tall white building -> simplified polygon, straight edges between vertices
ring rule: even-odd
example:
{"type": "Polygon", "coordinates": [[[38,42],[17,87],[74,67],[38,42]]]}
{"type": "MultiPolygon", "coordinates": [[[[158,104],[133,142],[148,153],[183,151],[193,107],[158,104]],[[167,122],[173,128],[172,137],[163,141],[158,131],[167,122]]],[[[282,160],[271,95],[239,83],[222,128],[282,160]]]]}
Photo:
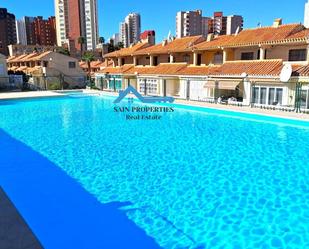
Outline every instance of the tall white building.
{"type": "Polygon", "coordinates": [[[27,45],[27,39],[26,28],[26,24],[24,19],[20,19],[22,20],[16,20],[16,30],[17,40],[17,44],[26,45],[27,45]]]}
{"type": "Polygon", "coordinates": [[[122,43],[123,41],[124,47],[127,47],[138,42],[140,40],[141,28],[141,18],[140,14],[136,13],[131,13],[126,17],[124,22],[120,23],[119,34],[119,38],[122,43]]]}
{"type": "Polygon", "coordinates": [[[95,49],[98,42],[99,37],[98,26],[98,9],[97,0],[86,0],[85,2],[84,0],[85,6],[85,20],[86,34],[86,38],[87,50],[91,50],[95,49]]]}
{"type": "Polygon", "coordinates": [[[243,27],[243,17],[238,15],[232,15],[227,17],[226,34],[229,35],[234,34],[238,31],[241,31],[243,27]]]}
{"type": "Polygon", "coordinates": [[[97,0],[55,0],[55,13],[56,19],[57,41],[58,46],[65,44],[74,44],[76,49],[79,50],[82,48],[78,41],[81,36],[85,39],[85,43],[83,49],[91,50],[95,49],[98,42],[98,13],[97,0]]]}
{"type": "Polygon", "coordinates": [[[114,46],[118,45],[119,41],[120,41],[119,37],[119,33],[116,33],[112,35],[113,36],[109,38],[108,42],[114,45],[114,46]]]}
{"type": "Polygon", "coordinates": [[[55,8],[56,26],[56,30],[57,42],[58,46],[60,46],[65,43],[67,42],[68,32],[67,32],[69,28],[68,17],[68,8],[67,1],[65,0],[55,0],[55,8]]]}
{"type": "Polygon", "coordinates": [[[304,21],[304,26],[307,28],[309,28],[309,4],[309,0],[308,1],[306,4],[305,2],[305,6],[304,21]]]}
{"type": "Polygon", "coordinates": [[[176,17],[176,37],[179,38],[187,36],[203,35],[206,36],[208,32],[208,18],[206,17],[202,17],[202,10],[198,10],[194,11],[183,11],[177,12],[176,17]]]}

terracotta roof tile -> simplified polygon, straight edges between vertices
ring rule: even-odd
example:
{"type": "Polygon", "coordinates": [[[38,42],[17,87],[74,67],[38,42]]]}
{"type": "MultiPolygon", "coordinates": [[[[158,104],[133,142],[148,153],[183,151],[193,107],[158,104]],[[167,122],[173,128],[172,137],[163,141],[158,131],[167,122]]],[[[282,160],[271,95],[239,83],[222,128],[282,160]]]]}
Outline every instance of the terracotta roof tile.
{"type": "Polygon", "coordinates": [[[279,76],[280,73],[282,68],[283,64],[282,60],[266,60],[260,61],[256,60],[258,61],[235,61],[227,62],[224,64],[213,73],[215,75],[242,75],[240,74],[245,73],[251,76],[279,76]]]}
{"type": "Polygon", "coordinates": [[[180,76],[181,75],[191,75],[206,76],[212,74],[213,74],[218,70],[219,70],[221,66],[188,66],[179,71],[180,76]]]}
{"type": "Polygon", "coordinates": [[[26,56],[19,60],[22,62],[30,61],[31,60],[39,55],[39,53],[34,52],[30,54],[26,54],[28,55],[26,56]]]}
{"type": "Polygon", "coordinates": [[[117,57],[122,56],[130,56],[135,52],[141,49],[151,46],[149,43],[138,43],[130,47],[121,49],[104,55],[105,58],[117,57]]]}
{"type": "Polygon", "coordinates": [[[301,77],[309,76],[309,65],[293,65],[293,74],[291,75],[296,76],[303,76],[301,77]]]}
{"type": "Polygon", "coordinates": [[[211,49],[221,47],[230,47],[247,46],[263,44],[271,44],[283,42],[295,42],[295,40],[303,40],[307,38],[309,34],[309,30],[304,28],[301,24],[288,24],[286,25],[282,25],[278,27],[266,27],[251,29],[246,29],[242,31],[237,35],[233,35],[217,36],[214,40],[210,41],[206,41],[195,46],[196,49],[199,50],[211,49]]]}
{"type": "Polygon", "coordinates": [[[179,52],[192,51],[192,48],[197,44],[205,40],[202,36],[188,36],[190,37],[178,38],[166,44],[167,45],[163,45],[164,43],[157,44],[144,49],[139,50],[133,53],[135,55],[139,55],[158,54],[162,54],[175,52],[179,52]]]}
{"type": "MultiPolygon", "coordinates": [[[[104,62],[97,60],[98,61],[94,61],[90,62],[91,69],[92,68],[94,68],[99,69],[105,66],[104,62]]],[[[80,61],[79,64],[80,67],[86,69],[88,68],[88,66],[86,62],[84,61],[80,61]]]]}
{"type": "MultiPolygon", "coordinates": [[[[156,66],[141,66],[125,65],[121,67],[107,67],[98,72],[101,73],[117,74],[132,75],[138,74],[141,75],[176,75],[183,76],[187,75],[198,76],[221,76],[225,77],[232,76],[241,76],[242,73],[246,73],[250,76],[270,76],[277,77],[279,76],[283,66],[283,60],[265,60],[261,61],[257,60],[255,61],[235,61],[227,62],[223,65],[205,66],[189,66],[184,63],[163,63],[156,66]]],[[[309,76],[309,65],[299,65],[293,64],[293,76],[309,76]]]]}
{"type": "Polygon", "coordinates": [[[133,67],[135,67],[131,64],[129,64],[119,67],[106,67],[98,72],[98,73],[102,73],[117,74],[123,74],[127,71],[133,67]]]}
{"type": "Polygon", "coordinates": [[[31,58],[31,61],[36,61],[40,60],[44,57],[52,53],[55,53],[51,51],[45,51],[47,52],[43,52],[39,54],[35,57],[31,58]]]}
{"type": "Polygon", "coordinates": [[[10,57],[6,60],[9,62],[20,62],[23,58],[27,56],[29,54],[24,54],[22,55],[10,57]]]}
{"type": "Polygon", "coordinates": [[[157,74],[166,75],[178,75],[181,70],[187,67],[187,64],[185,63],[162,63],[157,66],[153,67],[145,67],[144,72],[140,72],[140,74],[153,75],[159,75],[157,74]]]}

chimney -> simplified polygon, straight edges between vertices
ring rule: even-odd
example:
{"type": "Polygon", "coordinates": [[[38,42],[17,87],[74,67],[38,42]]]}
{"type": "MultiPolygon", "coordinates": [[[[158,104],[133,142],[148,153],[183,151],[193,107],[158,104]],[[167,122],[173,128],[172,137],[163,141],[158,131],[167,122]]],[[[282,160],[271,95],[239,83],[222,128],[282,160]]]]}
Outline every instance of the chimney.
{"type": "Polygon", "coordinates": [[[162,47],[166,46],[168,42],[167,41],[165,38],[162,42],[162,47]]]}
{"type": "Polygon", "coordinates": [[[214,38],[214,34],[213,33],[209,33],[207,36],[207,42],[209,42],[213,40],[214,38]]]}
{"type": "Polygon", "coordinates": [[[274,20],[273,27],[276,28],[277,28],[282,25],[282,18],[278,18],[274,20]]]}
{"type": "Polygon", "coordinates": [[[153,30],[148,30],[144,31],[140,36],[140,39],[142,43],[148,43],[152,45],[155,45],[155,31],[153,30]]]}

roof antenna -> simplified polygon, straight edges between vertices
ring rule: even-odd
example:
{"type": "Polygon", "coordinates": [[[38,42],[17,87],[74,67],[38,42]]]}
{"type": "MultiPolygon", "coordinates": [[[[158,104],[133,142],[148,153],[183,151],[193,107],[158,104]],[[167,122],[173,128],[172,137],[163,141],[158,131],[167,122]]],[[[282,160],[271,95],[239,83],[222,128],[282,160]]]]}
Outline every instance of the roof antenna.
{"type": "Polygon", "coordinates": [[[172,41],[171,31],[169,31],[167,38],[168,42],[172,41]]]}

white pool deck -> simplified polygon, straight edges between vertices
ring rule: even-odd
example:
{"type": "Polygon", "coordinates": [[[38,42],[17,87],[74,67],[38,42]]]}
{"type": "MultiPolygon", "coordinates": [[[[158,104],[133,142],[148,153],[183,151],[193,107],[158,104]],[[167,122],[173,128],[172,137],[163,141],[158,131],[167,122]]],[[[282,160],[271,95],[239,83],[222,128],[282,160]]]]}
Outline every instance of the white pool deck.
{"type": "MultiPolygon", "coordinates": [[[[257,108],[253,108],[244,106],[240,107],[236,106],[225,105],[192,101],[181,100],[177,99],[174,103],[179,104],[191,106],[195,106],[223,110],[238,112],[253,114],[257,114],[262,115],[275,117],[292,119],[305,121],[309,121],[309,114],[298,113],[294,112],[287,112],[276,110],[270,110],[257,108]]],[[[59,97],[63,96],[71,91],[30,91],[28,92],[14,92],[0,93],[0,100],[18,99],[29,98],[59,97]]],[[[117,96],[117,93],[93,90],[82,90],[83,93],[90,94],[95,94],[117,96]]],[[[72,92],[76,92],[76,90],[72,90],[72,92]]]]}

